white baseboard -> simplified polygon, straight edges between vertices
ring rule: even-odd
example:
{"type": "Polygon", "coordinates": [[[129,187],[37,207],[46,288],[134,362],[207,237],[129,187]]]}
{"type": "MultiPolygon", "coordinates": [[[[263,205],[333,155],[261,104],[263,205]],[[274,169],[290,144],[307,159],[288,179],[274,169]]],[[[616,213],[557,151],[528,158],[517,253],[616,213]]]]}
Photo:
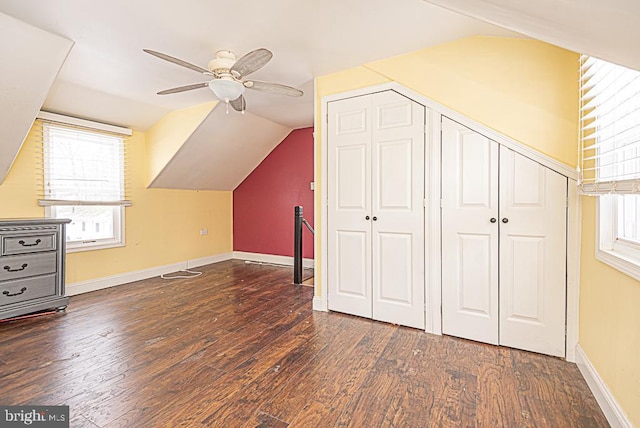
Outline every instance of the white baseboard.
{"type": "Polygon", "coordinates": [[[132,282],[150,278],[164,274],[172,273],[181,270],[232,259],[232,253],[225,253],[218,255],[212,256],[161,266],[99,278],[73,283],[66,284],[65,289],[67,296],[71,296],[98,290],[132,282]]]}
{"type": "Polygon", "coordinates": [[[313,310],[318,311],[328,312],[328,308],[325,304],[325,300],[321,298],[323,297],[318,296],[314,296],[313,301],[313,310]]]}
{"type": "Polygon", "coordinates": [[[233,259],[233,255],[230,251],[230,253],[225,253],[217,255],[211,256],[190,260],[186,262],[188,269],[206,265],[220,262],[233,259]]]}
{"type": "MultiPolygon", "coordinates": [[[[253,253],[249,252],[233,251],[233,258],[236,259],[267,263],[291,266],[293,266],[294,262],[294,258],[289,256],[273,255],[269,254],[253,253]]],[[[303,258],[303,268],[314,268],[314,259],[303,258]]]]}
{"type": "Polygon", "coordinates": [[[598,373],[579,344],[576,347],[576,363],[579,369],[612,428],[632,428],[632,425],[627,416],[613,396],[611,392],[598,373]]]}

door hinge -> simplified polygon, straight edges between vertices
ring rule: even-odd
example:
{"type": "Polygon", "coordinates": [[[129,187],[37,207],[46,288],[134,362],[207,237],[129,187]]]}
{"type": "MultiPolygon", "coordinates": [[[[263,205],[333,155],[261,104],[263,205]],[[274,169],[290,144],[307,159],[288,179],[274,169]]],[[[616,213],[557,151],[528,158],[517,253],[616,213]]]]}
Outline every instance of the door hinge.
{"type": "Polygon", "coordinates": [[[565,200],[566,206],[567,209],[569,206],[569,197],[567,196],[565,200]]]}
{"type": "Polygon", "coordinates": [[[427,205],[427,200],[425,199],[423,199],[423,207],[426,207],[427,205]]]}
{"type": "Polygon", "coordinates": [[[440,199],[440,208],[443,208],[444,206],[444,200],[442,199],[440,199]]]}

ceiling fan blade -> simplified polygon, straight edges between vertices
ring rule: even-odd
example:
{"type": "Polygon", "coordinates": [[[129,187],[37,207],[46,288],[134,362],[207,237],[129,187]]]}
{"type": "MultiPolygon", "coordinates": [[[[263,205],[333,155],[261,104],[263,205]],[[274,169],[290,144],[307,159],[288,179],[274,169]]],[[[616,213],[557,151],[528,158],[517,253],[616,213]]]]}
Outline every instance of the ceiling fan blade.
{"type": "Polygon", "coordinates": [[[303,91],[299,90],[299,89],[284,85],[275,83],[264,82],[258,81],[248,81],[244,83],[246,87],[252,89],[273,94],[285,95],[290,96],[298,97],[304,95],[303,91]]]}
{"type": "Polygon", "coordinates": [[[147,53],[167,61],[195,71],[200,73],[207,74],[212,74],[209,70],[199,66],[190,63],[171,56],[166,54],[151,50],[147,49],[142,50],[147,53]]]}
{"type": "Polygon", "coordinates": [[[245,99],[243,95],[241,95],[236,99],[228,102],[237,111],[242,112],[246,110],[246,103],[245,99]]]}
{"type": "Polygon", "coordinates": [[[169,89],[158,92],[157,94],[160,95],[172,94],[191,90],[207,87],[208,86],[208,82],[204,82],[200,83],[182,86],[169,89]]]}
{"type": "Polygon", "coordinates": [[[273,56],[272,52],[264,48],[260,48],[246,54],[237,60],[230,70],[232,72],[236,72],[241,76],[245,76],[256,71],[264,66],[273,56]]]}

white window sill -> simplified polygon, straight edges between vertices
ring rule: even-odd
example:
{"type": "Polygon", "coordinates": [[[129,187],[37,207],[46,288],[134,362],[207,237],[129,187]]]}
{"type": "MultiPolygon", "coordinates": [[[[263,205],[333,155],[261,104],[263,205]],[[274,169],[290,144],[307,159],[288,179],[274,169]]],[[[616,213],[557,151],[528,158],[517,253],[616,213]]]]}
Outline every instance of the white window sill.
{"type": "Polygon", "coordinates": [[[71,243],[66,243],[66,254],[73,253],[89,251],[106,249],[113,248],[122,247],[126,246],[124,242],[107,242],[105,243],[97,243],[92,245],[86,244],[75,245],[71,243]]]}
{"type": "Polygon", "coordinates": [[[631,257],[631,256],[620,253],[619,251],[598,249],[600,250],[596,250],[596,259],[612,267],[637,280],[640,281],[640,258],[631,257]]]}

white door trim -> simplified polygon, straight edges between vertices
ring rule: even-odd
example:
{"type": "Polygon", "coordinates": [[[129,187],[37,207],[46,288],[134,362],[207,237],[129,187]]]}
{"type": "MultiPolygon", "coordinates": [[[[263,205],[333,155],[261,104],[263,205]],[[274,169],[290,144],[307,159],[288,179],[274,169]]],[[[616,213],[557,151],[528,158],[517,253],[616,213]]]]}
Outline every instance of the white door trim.
{"type": "Polygon", "coordinates": [[[444,115],[537,162],[569,178],[569,233],[567,251],[568,268],[567,291],[567,360],[574,363],[578,332],[579,263],[581,226],[580,222],[580,198],[575,190],[575,183],[578,177],[575,169],[511,138],[501,134],[486,126],[395,82],[377,85],[322,97],[320,105],[320,124],[314,125],[321,128],[320,151],[320,173],[321,207],[315,206],[316,214],[320,213],[321,234],[322,240],[316,249],[321,256],[321,266],[315,266],[321,275],[321,282],[316,284],[314,303],[314,310],[327,310],[327,245],[328,239],[327,216],[327,102],[388,90],[393,90],[427,107],[430,111],[428,124],[431,130],[426,149],[430,156],[426,166],[429,172],[425,174],[425,180],[431,180],[424,185],[427,193],[426,199],[431,204],[425,215],[425,231],[429,231],[425,245],[425,267],[429,268],[426,278],[426,331],[435,334],[441,334],[441,317],[440,236],[440,155],[439,151],[440,137],[439,126],[432,126],[440,123],[440,115],[444,115]]]}
{"type": "Polygon", "coordinates": [[[426,125],[430,131],[426,137],[426,144],[425,151],[428,155],[425,167],[425,200],[429,204],[425,209],[425,233],[429,233],[425,238],[425,259],[426,263],[425,282],[425,289],[426,331],[441,335],[442,325],[442,318],[441,303],[442,299],[441,278],[441,231],[440,227],[441,173],[441,146],[440,142],[441,134],[441,113],[428,108],[426,125]]]}
{"type": "Polygon", "coordinates": [[[582,200],[577,190],[577,181],[569,177],[568,184],[568,207],[567,230],[567,305],[566,321],[567,323],[566,336],[566,360],[570,362],[576,362],[577,355],[576,350],[579,338],[579,303],[580,281],[580,263],[582,212],[582,200]]]}

